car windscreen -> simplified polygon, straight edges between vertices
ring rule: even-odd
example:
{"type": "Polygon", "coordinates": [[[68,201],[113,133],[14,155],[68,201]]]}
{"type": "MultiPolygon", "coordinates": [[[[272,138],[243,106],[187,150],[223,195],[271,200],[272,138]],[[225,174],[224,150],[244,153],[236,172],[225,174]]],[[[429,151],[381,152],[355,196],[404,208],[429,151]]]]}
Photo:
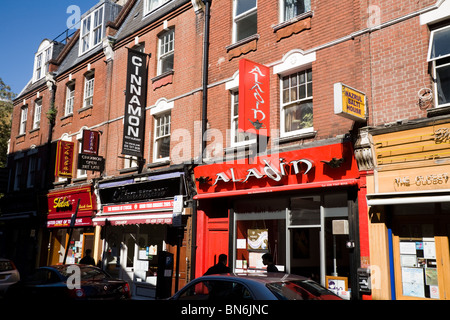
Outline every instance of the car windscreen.
{"type": "Polygon", "coordinates": [[[312,300],[318,298],[323,295],[333,294],[318,284],[312,281],[294,281],[280,282],[270,283],[266,285],[269,290],[276,295],[278,299],[283,300],[312,300]]]}
{"type": "MultiPolygon", "coordinates": [[[[81,281],[96,280],[101,280],[109,278],[109,275],[104,272],[101,270],[96,268],[85,266],[81,267],[79,267],[80,271],[80,277],[81,281]]],[[[67,278],[71,276],[74,272],[73,269],[62,269],[64,270],[59,270],[62,275],[67,278]]]]}

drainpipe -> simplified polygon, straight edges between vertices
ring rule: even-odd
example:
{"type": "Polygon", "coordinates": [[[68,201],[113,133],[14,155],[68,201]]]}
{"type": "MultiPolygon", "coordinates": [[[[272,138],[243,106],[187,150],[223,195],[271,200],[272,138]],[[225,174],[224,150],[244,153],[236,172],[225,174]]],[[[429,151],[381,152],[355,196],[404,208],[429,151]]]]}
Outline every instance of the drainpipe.
{"type": "Polygon", "coordinates": [[[207,97],[208,75],[209,51],[209,38],[210,30],[209,26],[210,22],[210,10],[211,0],[202,0],[205,6],[204,13],[204,31],[203,54],[203,89],[202,112],[202,135],[201,154],[200,159],[203,164],[204,153],[206,146],[206,141],[204,135],[206,131],[207,125],[207,97]]]}

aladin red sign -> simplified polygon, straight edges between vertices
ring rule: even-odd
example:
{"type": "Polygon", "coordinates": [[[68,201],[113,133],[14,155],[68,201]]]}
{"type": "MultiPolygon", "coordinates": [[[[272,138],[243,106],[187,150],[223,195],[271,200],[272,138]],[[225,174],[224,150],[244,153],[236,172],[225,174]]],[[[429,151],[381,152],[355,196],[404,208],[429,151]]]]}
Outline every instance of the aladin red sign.
{"type": "Polygon", "coordinates": [[[238,125],[240,131],[249,132],[255,132],[260,135],[269,136],[270,124],[270,69],[263,65],[245,59],[241,59],[239,65],[239,120],[238,125]]]}

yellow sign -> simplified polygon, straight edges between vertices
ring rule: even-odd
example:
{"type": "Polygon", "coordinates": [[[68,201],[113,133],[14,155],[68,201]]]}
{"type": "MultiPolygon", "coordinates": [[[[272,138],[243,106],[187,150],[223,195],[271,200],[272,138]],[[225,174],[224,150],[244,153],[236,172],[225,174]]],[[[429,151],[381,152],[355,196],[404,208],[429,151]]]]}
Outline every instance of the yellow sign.
{"type": "Polygon", "coordinates": [[[365,94],[357,90],[345,85],[341,83],[334,83],[334,108],[335,113],[344,117],[357,121],[366,121],[367,116],[366,113],[366,98],[365,94]]]}

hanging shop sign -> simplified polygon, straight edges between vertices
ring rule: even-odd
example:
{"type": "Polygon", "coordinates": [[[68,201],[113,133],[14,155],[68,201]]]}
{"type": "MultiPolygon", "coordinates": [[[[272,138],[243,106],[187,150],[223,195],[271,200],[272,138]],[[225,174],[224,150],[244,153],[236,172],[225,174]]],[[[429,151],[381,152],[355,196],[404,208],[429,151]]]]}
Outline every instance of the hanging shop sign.
{"type": "Polygon", "coordinates": [[[105,162],[103,157],[94,155],[84,154],[78,154],[78,157],[77,168],[83,170],[96,171],[100,171],[101,173],[104,169],[104,164],[105,162]]]}
{"type": "Polygon", "coordinates": [[[143,157],[143,152],[145,132],[145,110],[146,102],[147,80],[147,54],[135,50],[129,49],[128,54],[127,79],[125,105],[124,124],[123,139],[122,154],[134,156],[141,158],[143,157]]]}
{"type": "Polygon", "coordinates": [[[193,169],[196,180],[198,196],[212,194],[223,195],[223,192],[244,190],[248,193],[269,192],[288,188],[315,187],[326,187],[342,185],[355,182],[351,179],[359,177],[357,165],[353,155],[351,143],[329,145],[280,153],[271,157],[256,157],[252,163],[218,163],[200,166],[193,169]]]}
{"type": "Polygon", "coordinates": [[[345,117],[352,120],[362,122],[366,121],[367,117],[366,106],[366,97],[364,93],[341,83],[334,83],[334,108],[335,114],[345,117]]]}
{"type": "Polygon", "coordinates": [[[240,131],[248,132],[246,131],[255,132],[265,136],[269,136],[270,126],[270,69],[265,66],[246,59],[241,59],[239,65],[239,118],[238,127],[240,131]]]}
{"type": "Polygon", "coordinates": [[[83,154],[94,155],[98,155],[99,142],[100,136],[100,132],[91,130],[83,130],[82,143],[82,149],[81,153],[83,154]]]}
{"type": "Polygon", "coordinates": [[[58,177],[68,178],[72,178],[73,174],[73,169],[74,147],[74,142],[59,140],[57,143],[56,161],[55,166],[55,176],[58,177]]]}

